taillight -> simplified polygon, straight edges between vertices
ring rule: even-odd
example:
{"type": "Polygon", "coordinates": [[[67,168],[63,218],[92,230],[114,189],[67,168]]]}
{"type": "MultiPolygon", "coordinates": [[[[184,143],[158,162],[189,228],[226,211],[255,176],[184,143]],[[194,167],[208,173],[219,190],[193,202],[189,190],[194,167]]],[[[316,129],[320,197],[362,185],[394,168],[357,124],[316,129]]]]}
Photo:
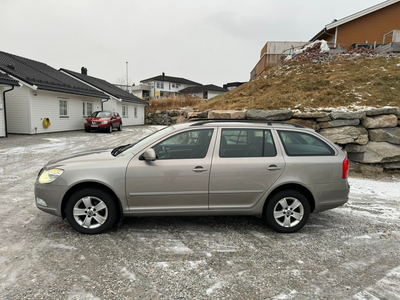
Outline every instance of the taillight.
{"type": "Polygon", "coordinates": [[[349,162],[347,156],[343,162],[343,169],[342,178],[344,179],[348,178],[349,162]]]}

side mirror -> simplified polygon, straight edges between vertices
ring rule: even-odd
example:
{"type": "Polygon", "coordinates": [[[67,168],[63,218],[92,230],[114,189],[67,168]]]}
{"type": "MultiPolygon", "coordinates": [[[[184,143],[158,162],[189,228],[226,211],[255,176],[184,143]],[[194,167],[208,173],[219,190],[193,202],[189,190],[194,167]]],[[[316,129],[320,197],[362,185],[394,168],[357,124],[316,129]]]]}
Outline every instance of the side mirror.
{"type": "Polygon", "coordinates": [[[144,153],[141,155],[141,159],[142,158],[146,161],[155,161],[156,159],[156,154],[154,150],[155,149],[150,148],[148,149],[146,149],[144,153]]]}

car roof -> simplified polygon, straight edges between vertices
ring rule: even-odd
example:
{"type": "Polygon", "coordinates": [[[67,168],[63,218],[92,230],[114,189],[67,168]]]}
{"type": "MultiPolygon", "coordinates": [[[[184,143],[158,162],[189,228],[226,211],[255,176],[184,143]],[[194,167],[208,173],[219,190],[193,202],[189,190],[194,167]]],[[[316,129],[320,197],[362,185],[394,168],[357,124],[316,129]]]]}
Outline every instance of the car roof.
{"type": "Polygon", "coordinates": [[[215,119],[202,119],[197,120],[186,122],[188,123],[175,124],[173,128],[179,129],[191,127],[243,127],[251,127],[258,126],[256,127],[275,128],[281,128],[285,129],[292,128],[301,129],[309,131],[315,131],[315,130],[308,128],[296,123],[287,122],[279,121],[257,120],[237,120],[221,119],[223,120],[215,119]]]}

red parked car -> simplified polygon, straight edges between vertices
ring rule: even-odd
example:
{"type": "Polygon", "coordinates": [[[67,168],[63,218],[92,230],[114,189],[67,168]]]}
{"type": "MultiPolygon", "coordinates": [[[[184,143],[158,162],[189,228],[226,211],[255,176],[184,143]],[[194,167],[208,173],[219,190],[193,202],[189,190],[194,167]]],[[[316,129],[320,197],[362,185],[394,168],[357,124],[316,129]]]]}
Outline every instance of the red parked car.
{"type": "Polygon", "coordinates": [[[122,120],[120,116],[117,112],[103,111],[97,111],[87,118],[84,125],[85,127],[85,131],[88,132],[91,130],[100,130],[107,131],[112,134],[113,129],[116,128],[121,132],[122,120]]]}

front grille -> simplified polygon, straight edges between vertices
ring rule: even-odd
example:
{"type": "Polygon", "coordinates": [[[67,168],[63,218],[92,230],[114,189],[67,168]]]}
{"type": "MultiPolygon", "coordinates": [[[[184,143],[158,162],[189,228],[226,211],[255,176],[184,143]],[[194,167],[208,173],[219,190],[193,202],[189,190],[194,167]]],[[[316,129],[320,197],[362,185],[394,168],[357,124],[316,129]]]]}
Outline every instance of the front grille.
{"type": "Polygon", "coordinates": [[[91,125],[96,125],[101,124],[101,122],[97,122],[93,121],[89,123],[93,124],[91,125]]]}

